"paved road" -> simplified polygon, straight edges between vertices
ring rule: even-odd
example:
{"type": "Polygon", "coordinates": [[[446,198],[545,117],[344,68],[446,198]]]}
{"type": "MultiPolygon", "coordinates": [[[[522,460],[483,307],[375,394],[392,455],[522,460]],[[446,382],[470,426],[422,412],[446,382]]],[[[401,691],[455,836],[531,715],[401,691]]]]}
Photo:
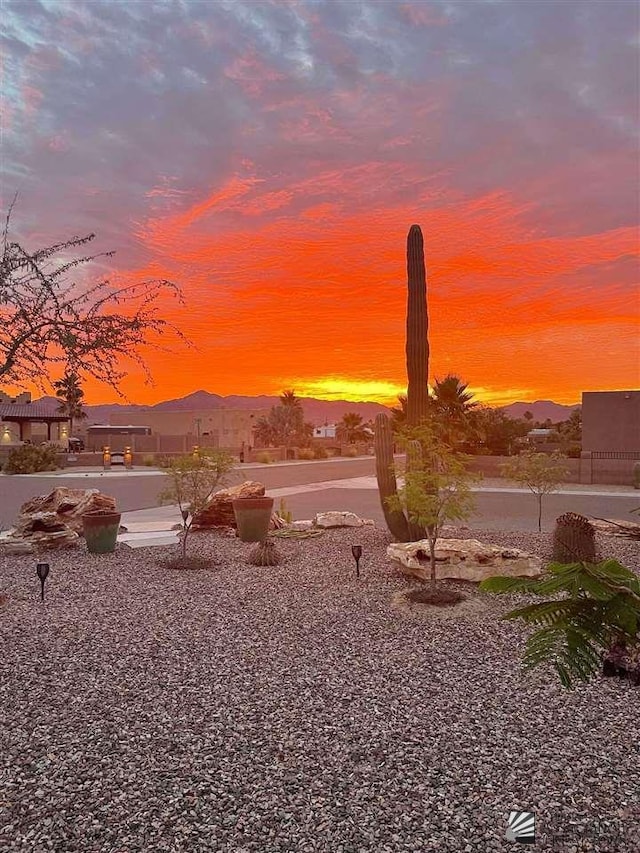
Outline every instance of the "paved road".
{"type": "MultiPolygon", "coordinates": [[[[477,513],[466,522],[468,526],[484,529],[537,530],[537,500],[529,491],[495,491],[481,490],[476,493],[477,513]]],[[[284,495],[285,504],[293,513],[295,519],[312,518],[316,512],[332,509],[349,510],[365,518],[373,518],[377,524],[384,525],[384,518],[377,491],[371,489],[333,488],[327,490],[284,495]]],[[[639,496],[620,496],[613,494],[557,493],[543,498],[543,530],[551,530],[557,517],[568,510],[590,516],[619,519],[637,520],[638,516],[630,515],[628,511],[640,505],[639,496]]],[[[278,499],[278,490],[270,490],[273,495],[278,499]]]]}
{"type": "MultiPolygon", "coordinates": [[[[373,518],[377,524],[384,524],[374,476],[375,463],[372,457],[356,459],[343,459],[263,465],[244,465],[238,467],[238,478],[258,480],[266,485],[268,493],[276,498],[276,505],[282,497],[297,519],[313,517],[316,512],[332,509],[351,510],[362,517],[373,518]]],[[[12,476],[0,475],[0,522],[8,526],[14,521],[21,503],[37,494],[45,494],[58,484],[76,488],[97,488],[116,497],[118,505],[128,520],[180,518],[174,507],[157,507],[157,495],[164,485],[164,478],[160,474],[143,469],[138,472],[111,471],[103,474],[84,471],[54,473],[47,475],[12,476]]],[[[562,492],[544,498],[543,528],[550,530],[556,517],[567,510],[593,516],[634,520],[629,511],[640,505],[640,494],[631,488],[567,485],[562,492]]],[[[499,481],[489,481],[477,491],[477,514],[468,521],[469,526],[522,530],[537,530],[537,501],[530,492],[512,487],[499,481]]]]}

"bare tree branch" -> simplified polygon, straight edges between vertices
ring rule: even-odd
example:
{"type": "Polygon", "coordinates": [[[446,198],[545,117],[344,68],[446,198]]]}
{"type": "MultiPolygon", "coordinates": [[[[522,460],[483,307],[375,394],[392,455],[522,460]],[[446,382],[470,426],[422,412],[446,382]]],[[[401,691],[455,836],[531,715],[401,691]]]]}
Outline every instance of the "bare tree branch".
{"type": "Polygon", "coordinates": [[[150,333],[161,339],[170,331],[188,346],[195,347],[175,325],[157,315],[157,300],[169,292],[183,305],[184,299],[177,285],[165,279],[148,280],[114,289],[107,278],[79,292],[76,283],[67,281],[67,274],[78,267],[104,257],[111,257],[113,252],[87,255],[52,265],[58,253],[71,251],[92,241],[95,234],[79,237],[29,253],[20,243],[8,241],[10,218],[15,201],[14,197],[8,212],[4,229],[0,265],[0,381],[12,385],[28,379],[41,388],[51,384],[48,368],[53,364],[64,363],[71,369],[109,385],[125,400],[118,383],[128,374],[122,366],[123,359],[130,359],[143,368],[147,383],[153,384],[153,379],[138,350],[144,346],[171,353],[172,348],[148,338],[150,333]]]}

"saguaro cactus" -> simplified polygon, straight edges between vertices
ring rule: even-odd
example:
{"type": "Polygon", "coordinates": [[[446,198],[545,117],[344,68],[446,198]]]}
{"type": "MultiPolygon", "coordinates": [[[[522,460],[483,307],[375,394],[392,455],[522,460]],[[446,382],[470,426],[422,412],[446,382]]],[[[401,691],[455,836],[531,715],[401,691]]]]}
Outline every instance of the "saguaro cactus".
{"type": "MultiPolygon", "coordinates": [[[[408,291],[406,337],[406,356],[408,383],[407,402],[407,427],[417,426],[428,414],[428,362],[429,356],[428,335],[428,323],[423,236],[419,225],[412,225],[407,238],[407,267],[408,291]]],[[[378,414],[375,423],[375,444],[377,481],[382,507],[388,527],[393,536],[400,541],[409,541],[423,538],[426,534],[423,528],[409,523],[404,513],[390,511],[386,502],[386,498],[397,493],[397,484],[393,464],[393,438],[388,417],[378,414]]]]}
{"type": "Polygon", "coordinates": [[[427,416],[428,396],[428,364],[429,358],[427,301],[423,235],[418,225],[412,225],[407,238],[407,268],[408,290],[406,333],[406,358],[408,383],[407,400],[407,426],[414,427],[427,416]]]}
{"type": "Polygon", "coordinates": [[[407,519],[402,511],[389,509],[386,498],[397,494],[397,482],[394,468],[393,449],[393,437],[389,418],[383,413],[376,415],[375,424],[374,445],[376,460],[376,472],[379,494],[382,508],[389,531],[397,540],[402,542],[411,541],[407,519]]]}

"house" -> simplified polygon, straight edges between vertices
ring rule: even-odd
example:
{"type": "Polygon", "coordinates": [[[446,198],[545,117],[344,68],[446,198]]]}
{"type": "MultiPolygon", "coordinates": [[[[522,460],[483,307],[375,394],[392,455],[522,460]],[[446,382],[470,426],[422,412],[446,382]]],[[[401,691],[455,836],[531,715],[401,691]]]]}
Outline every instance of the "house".
{"type": "Polygon", "coordinates": [[[0,447],[8,447],[17,446],[25,442],[40,443],[46,440],[66,446],[68,438],[69,418],[45,403],[31,403],[31,393],[25,392],[13,398],[4,392],[0,391],[0,447]],[[46,432],[40,428],[32,429],[34,424],[46,424],[46,432]]]}
{"type": "Polygon", "coordinates": [[[615,391],[582,392],[582,447],[580,471],[580,481],[586,483],[609,483],[629,486],[633,484],[634,468],[640,461],[640,389],[615,391]]]}
{"type": "Polygon", "coordinates": [[[314,427],[313,438],[325,438],[336,439],[336,424],[325,424],[321,426],[314,427]]]}
{"type": "Polygon", "coordinates": [[[527,439],[530,443],[537,444],[545,444],[559,441],[559,435],[556,429],[548,428],[534,428],[527,433],[527,439]]]}
{"type": "Polygon", "coordinates": [[[582,397],[582,448],[583,452],[632,453],[640,452],[640,390],[583,392],[582,397]]]}

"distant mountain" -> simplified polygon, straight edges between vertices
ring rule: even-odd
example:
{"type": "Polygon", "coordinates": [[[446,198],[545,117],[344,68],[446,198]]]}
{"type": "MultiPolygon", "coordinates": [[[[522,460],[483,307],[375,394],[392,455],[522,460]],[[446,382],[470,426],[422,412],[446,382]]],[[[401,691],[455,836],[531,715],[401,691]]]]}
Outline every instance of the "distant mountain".
{"type": "MultiPolygon", "coordinates": [[[[232,409],[268,409],[279,403],[279,396],[246,396],[236,395],[222,396],[201,389],[184,397],[161,402],[154,405],[105,404],[84,406],[88,416],[84,424],[109,424],[112,413],[125,414],[129,413],[210,410],[221,408],[232,409]]],[[[378,413],[389,413],[389,408],[374,402],[357,402],[345,400],[330,401],[313,398],[300,398],[306,420],[316,425],[337,423],[348,412],[354,412],[362,416],[364,421],[373,420],[378,413]]],[[[563,405],[550,401],[519,402],[503,407],[503,411],[511,418],[522,418],[525,411],[531,411],[534,420],[543,422],[548,419],[555,423],[566,420],[578,405],[563,405]]],[[[60,401],[55,397],[45,396],[34,402],[43,403],[56,410],[60,401]]]]}
{"type": "Polygon", "coordinates": [[[199,390],[182,398],[175,399],[159,403],[149,407],[154,411],[182,411],[205,410],[220,408],[223,404],[224,398],[219,395],[208,392],[203,390],[199,390]]]}
{"type": "MultiPolygon", "coordinates": [[[[230,395],[225,397],[202,390],[198,390],[184,397],[161,402],[151,406],[147,405],[111,404],[87,405],[83,408],[89,417],[83,422],[87,425],[109,423],[112,414],[116,413],[120,415],[141,412],[200,411],[212,410],[220,408],[233,409],[269,409],[279,403],[279,397],[262,395],[254,397],[250,396],[230,395]]],[[[312,398],[301,398],[305,420],[317,425],[337,423],[346,412],[354,412],[361,415],[364,422],[373,419],[380,412],[388,413],[388,408],[376,402],[357,402],[345,400],[329,401],[312,398]]],[[[59,406],[59,400],[54,397],[42,397],[38,402],[45,402],[53,408],[59,406]]]]}
{"type": "Polygon", "coordinates": [[[558,404],[552,401],[544,400],[545,401],[525,402],[515,402],[507,406],[502,407],[504,412],[511,418],[522,418],[526,411],[532,412],[533,420],[543,422],[549,419],[553,423],[558,423],[567,420],[574,409],[580,407],[579,403],[572,405],[566,405],[558,404]]]}

